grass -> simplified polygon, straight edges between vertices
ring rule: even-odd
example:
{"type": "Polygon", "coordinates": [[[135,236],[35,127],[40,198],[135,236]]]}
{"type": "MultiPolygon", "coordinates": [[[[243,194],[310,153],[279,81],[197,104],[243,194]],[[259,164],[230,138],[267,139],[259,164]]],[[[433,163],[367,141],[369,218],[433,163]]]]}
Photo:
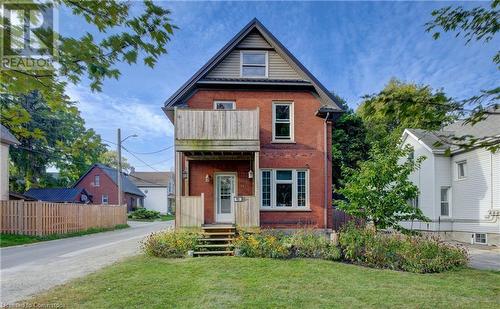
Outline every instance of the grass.
{"type": "Polygon", "coordinates": [[[159,216],[161,217],[160,218],[150,219],[142,219],[132,218],[128,218],[129,221],[135,221],[146,222],[163,221],[168,221],[176,219],[174,215],[167,214],[163,214],[159,216]]]}
{"type": "Polygon", "coordinates": [[[59,239],[63,238],[74,237],[114,230],[127,228],[130,226],[127,224],[120,224],[112,228],[91,228],[83,231],[64,234],[56,234],[44,236],[19,235],[15,234],[0,234],[0,247],[4,247],[34,243],[44,241],[59,239]]]}
{"type": "Polygon", "coordinates": [[[177,259],[166,259],[138,256],[108,267],[101,271],[58,287],[28,300],[27,303],[56,304],[72,308],[212,308],[330,308],[334,307],[365,308],[500,308],[500,272],[465,269],[438,274],[419,274],[373,269],[352,265],[321,260],[302,259],[284,260],[235,257],[220,257],[177,259]]]}

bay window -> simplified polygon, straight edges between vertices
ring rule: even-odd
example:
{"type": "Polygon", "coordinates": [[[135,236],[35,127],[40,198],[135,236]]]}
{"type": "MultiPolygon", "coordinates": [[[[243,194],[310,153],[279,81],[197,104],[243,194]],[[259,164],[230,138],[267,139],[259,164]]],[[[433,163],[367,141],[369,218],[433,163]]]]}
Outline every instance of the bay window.
{"type": "Polygon", "coordinates": [[[309,194],[308,171],[306,170],[288,169],[266,169],[261,171],[261,207],[264,209],[284,209],[307,209],[309,206],[309,194]]]}

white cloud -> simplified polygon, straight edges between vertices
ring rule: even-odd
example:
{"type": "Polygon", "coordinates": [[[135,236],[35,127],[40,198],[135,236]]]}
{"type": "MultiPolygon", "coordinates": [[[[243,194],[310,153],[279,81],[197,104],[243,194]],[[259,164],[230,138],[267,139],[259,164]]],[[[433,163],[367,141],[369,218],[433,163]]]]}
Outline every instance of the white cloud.
{"type": "Polygon", "coordinates": [[[165,138],[173,136],[173,127],[162,111],[160,106],[148,104],[136,98],[124,97],[112,97],[102,93],[92,93],[89,88],[81,86],[72,86],[67,88],[67,92],[71,99],[78,102],[77,105],[85,121],[88,128],[92,128],[105,137],[109,137],[109,132],[113,136],[118,128],[122,128],[122,130],[128,134],[138,134],[142,140],[153,140],[157,138],[165,138]]]}

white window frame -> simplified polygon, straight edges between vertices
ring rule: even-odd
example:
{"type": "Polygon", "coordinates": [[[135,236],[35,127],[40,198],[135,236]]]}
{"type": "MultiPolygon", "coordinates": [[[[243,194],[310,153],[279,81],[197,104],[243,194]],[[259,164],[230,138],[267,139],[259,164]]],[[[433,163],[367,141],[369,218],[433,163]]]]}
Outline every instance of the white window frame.
{"type": "Polygon", "coordinates": [[[271,186],[270,206],[263,206],[262,202],[263,198],[262,182],[260,185],[261,186],[259,189],[260,193],[259,202],[261,210],[289,211],[290,210],[294,211],[301,210],[306,211],[310,210],[310,182],[309,169],[297,168],[299,169],[285,168],[281,168],[271,169],[265,168],[260,170],[260,176],[262,180],[262,174],[267,171],[270,172],[270,188],[271,186]],[[292,183],[292,206],[276,206],[276,185],[280,183],[292,183]],[[304,206],[298,206],[298,182],[297,178],[298,172],[305,172],[305,191],[306,197],[304,206]],[[292,180],[277,180],[277,171],[292,171],[292,180]]]}
{"type": "Polygon", "coordinates": [[[439,207],[440,212],[439,212],[441,217],[451,217],[452,213],[452,209],[451,204],[452,206],[451,197],[451,187],[447,186],[441,186],[440,189],[440,204],[439,202],[440,209],[439,207]],[[446,189],[447,191],[447,201],[446,201],[448,204],[448,215],[443,215],[442,212],[442,205],[445,201],[444,200],[443,202],[441,190],[446,189]]]}
{"type": "Polygon", "coordinates": [[[94,187],[100,187],[100,176],[101,175],[98,174],[94,175],[94,187]]]}
{"type": "Polygon", "coordinates": [[[468,172],[468,168],[467,170],[468,165],[467,164],[467,160],[461,160],[463,161],[458,161],[456,162],[457,180],[463,180],[467,178],[468,172]],[[462,177],[460,174],[460,166],[463,165],[463,170],[464,174],[462,177]]]}
{"type": "Polygon", "coordinates": [[[109,198],[108,194],[103,194],[101,197],[101,203],[104,204],[109,204],[109,198]]]}
{"type": "MultiPolygon", "coordinates": [[[[269,64],[268,55],[268,51],[262,50],[241,50],[240,53],[240,77],[245,78],[268,78],[269,64]],[[265,76],[244,76],[243,73],[243,65],[244,67],[243,58],[243,54],[245,54],[246,53],[251,54],[251,53],[255,54],[259,54],[264,53],[265,55],[265,76]]],[[[248,66],[262,67],[262,65],[245,65],[248,66]]]]}
{"type": "Polygon", "coordinates": [[[487,233],[474,233],[474,238],[473,240],[474,244],[486,245],[488,244],[487,237],[487,233]],[[477,235],[484,235],[484,238],[485,242],[478,242],[476,241],[477,237],[477,235]]]}
{"type": "MultiPolygon", "coordinates": [[[[275,143],[294,143],[294,102],[288,101],[274,101],[272,105],[272,142],[275,143]],[[281,105],[287,105],[291,108],[289,108],[290,113],[289,117],[290,131],[290,135],[289,139],[281,138],[276,138],[276,131],[275,124],[277,123],[276,116],[276,106],[280,106],[281,105]]],[[[282,123],[287,123],[285,122],[279,122],[282,123]]]]}
{"type": "Polygon", "coordinates": [[[227,100],[214,100],[213,103],[213,109],[216,110],[220,110],[218,109],[217,108],[217,104],[220,103],[231,103],[232,105],[232,106],[231,110],[235,110],[236,109],[236,105],[235,101],[227,100]]]}

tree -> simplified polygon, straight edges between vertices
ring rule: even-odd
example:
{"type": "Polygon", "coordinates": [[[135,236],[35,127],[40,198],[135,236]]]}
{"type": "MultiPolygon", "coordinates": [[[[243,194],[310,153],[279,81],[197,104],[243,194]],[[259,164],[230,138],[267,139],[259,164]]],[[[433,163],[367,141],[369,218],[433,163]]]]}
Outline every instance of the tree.
{"type": "Polygon", "coordinates": [[[345,100],[337,96],[337,100],[340,104],[344,112],[338,119],[333,122],[332,133],[332,164],[333,184],[335,188],[341,188],[343,180],[341,170],[346,167],[355,168],[358,166],[358,162],[366,160],[368,157],[368,151],[370,147],[366,139],[366,129],[361,118],[355,114],[353,110],[349,108],[345,100]]]}
{"type": "Polygon", "coordinates": [[[416,128],[430,130],[438,130],[444,125],[449,123],[457,118],[458,114],[454,113],[455,109],[453,100],[447,97],[442,90],[434,91],[431,87],[412,83],[404,83],[392,78],[380,93],[376,94],[364,96],[364,100],[357,110],[368,130],[368,138],[370,142],[380,141],[385,139],[390,135],[400,136],[405,128],[416,128]]]}
{"type": "MultiPolygon", "coordinates": [[[[99,159],[99,162],[110,167],[114,168],[118,168],[118,155],[116,151],[112,150],[107,150],[106,152],[102,153],[99,159]]],[[[132,169],[133,168],[130,163],[128,163],[126,158],[122,156],[122,171],[123,171],[129,174],[132,169]]]]}
{"type": "MultiPolygon", "coordinates": [[[[426,32],[433,32],[433,38],[437,40],[441,35],[440,31],[447,32],[455,32],[457,37],[464,36],[466,46],[472,41],[482,41],[485,43],[492,42],[500,28],[499,19],[500,21],[500,0],[493,0],[488,7],[476,7],[468,10],[461,7],[462,6],[454,7],[450,6],[432,11],[432,15],[434,19],[426,24],[426,32]]],[[[483,120],[491,114],[500,114],[500,107],[499,103],[500,95],[500,87],[496,85],[495,89],[483,90],[478,94],[460,101],[454,107],[455,110],[465,115],[465,124],[469,124],[473,125],[483,120]]],[[[500,137],[495,136],[484,139],[477,139],[466,137],[449,140],[446,142],[465,148],[480,147],[484,147],[492,151],[500,150],[500,137]]],[[[500,49],[493,57],[493,64],[500,70],[500,49]]]]}
{"type": "Polygon", "coordinates": [[[10,152],[12,164],[11,177],[11,190],[21,192],[32,187],[47,186],[67,186],[80,177],[98,158],[106,149],[99,136],[92,130],[85,129],[84,122],[73,102],[66,101],[56,109],[51,108],[37,91],[24,96],[0,95],[0,115],[1,123],[9,129],[22,144],[17,147],[12,147],[10,152]],[[50,165],[58,168],[60,172],[58,179],[51,179],[46,170],[50,165]]]}
{"type": "Polygon", "coordinates": [[[346,180],[344,188],[338,191],[347,199],[337,202],[339,208],[350,215],[373,222],[376,229],[393,228],[400,231],[407,232],[399,223],[403,221],[419,220],[424,221],[428,220],[422,213],[420,209],[412,206],[409,201],[418,197],[419,192],[417,187],[412,182],[408,180],[408,176],[419,168],[424,156],[413,160],[407,159],[412,150],[410,146],[401,149],[394,140],[375,144],[370,151],[370,159],[359,163],[359,169],[346,168],[344,171],[346,180]]]}
{"type": "MultiPolygon", "coordinates": [[[[3,70],[0,79],[0,92],[15,95],[24,95],[36,90],[40,92],[43,97],[51,107],[57,107],[64,104],[67,98],[64,92],[67,81],[77,84],[84,77],[88,78],[92,90],[100,92],[104,78],[117,78],[121,75],[116,65],[120,62],[136,63],[140,56],[145,64],[153,68],[159,57],[167,52],[166,45],[170,40],[176,26],[170,23],[170,10],[161,7],[148,0],[143,1],[144,8],[140,14],[134,16],[133,1],[89,1],[59,0],[55,3],[68,7],[75,16],[83,17],[86,22],[99,30],[99,36],[95,37],[88,32],[80,38],[63,36],[55,33],[52,29],[41,27],[33,29],[34,34],[43,42],[49,44],[55,37],[58,54],[53,57],[54,67],[41,71],[32,71],[13,68],[8,70],[3,70]]],[[[11,33],[22,33],[24,23],[11,23],[10,29],[11,33]]],[[[8,17],[3,15],[5,23],[8,17]]],[[[24,38],[20,35],[19,40],[24,38]]],[[[42,6],[45,4],[36,4],[42,6]]]]}

